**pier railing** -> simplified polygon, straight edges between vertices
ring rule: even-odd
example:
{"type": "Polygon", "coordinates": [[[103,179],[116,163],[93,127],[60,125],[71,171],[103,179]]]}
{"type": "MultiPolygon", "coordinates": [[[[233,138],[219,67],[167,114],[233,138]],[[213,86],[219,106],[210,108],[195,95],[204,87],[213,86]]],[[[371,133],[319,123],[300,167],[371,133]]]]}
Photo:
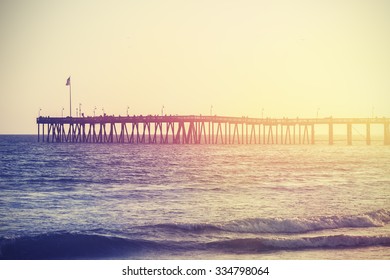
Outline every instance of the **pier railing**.
{"type": "Polygon", "coordinates": [[[371,145],[371,125],[383,125],[384,145],[390,145],[390,118],[259,118],[216,116],[164,116],[152,115],[140,116],[108,116],[86,117],[37,117],[38,131],[38,141],[49,142],[96,143],[122,143],[145,144],[315,144],[315,138],[316,125],[328,125],[328,144],[334,144],[334,125],[345,125],[346,131],[347,144],[352,145],[352,125],[366,125],[365,141],[367,145],[371,145]]]}

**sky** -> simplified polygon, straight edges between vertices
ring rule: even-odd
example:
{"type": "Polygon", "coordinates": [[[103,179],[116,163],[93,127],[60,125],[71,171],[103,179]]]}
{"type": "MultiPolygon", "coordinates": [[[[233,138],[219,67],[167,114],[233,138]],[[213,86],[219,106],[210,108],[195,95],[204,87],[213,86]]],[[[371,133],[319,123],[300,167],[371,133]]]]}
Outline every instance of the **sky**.
{"type": "Polygon", "coordinates": [[[0,0],[0,134],[33,134],[37,131],[36,116],[69,116],[69,87],[65,86],[67,78],[71,76],[73,117],[79,105],[86,116],[105,114],[114,115],[138,115],[161,114],[162,106],[166,115],[209,115],[212,105],[212,114],[223,116],[276,117],[361,117],[390,117],[390,0],[329,0],[325,1],[303,0],[244,0],[240,1],[220,0],[167,0],[163,1],[143,0],[110,1],[74,0],[0,0]]]}

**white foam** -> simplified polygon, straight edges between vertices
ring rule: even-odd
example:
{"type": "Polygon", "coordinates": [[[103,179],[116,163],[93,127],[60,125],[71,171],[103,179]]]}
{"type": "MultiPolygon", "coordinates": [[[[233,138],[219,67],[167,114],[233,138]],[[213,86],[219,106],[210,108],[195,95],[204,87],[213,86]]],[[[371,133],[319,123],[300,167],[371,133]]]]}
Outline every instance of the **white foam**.
{"type": "Polygon", "coordinates": [[[302,233],[321,230],[344,228],[355,228],[378,227],[383,226],[390,222],[390,211],[382,209],[377,211],[365,213],[360,215],[332,216],[301,218],[259,218],[239,220],[228,223],[220,226],[221,229],[228,231],[246,233],[302,233]]]}

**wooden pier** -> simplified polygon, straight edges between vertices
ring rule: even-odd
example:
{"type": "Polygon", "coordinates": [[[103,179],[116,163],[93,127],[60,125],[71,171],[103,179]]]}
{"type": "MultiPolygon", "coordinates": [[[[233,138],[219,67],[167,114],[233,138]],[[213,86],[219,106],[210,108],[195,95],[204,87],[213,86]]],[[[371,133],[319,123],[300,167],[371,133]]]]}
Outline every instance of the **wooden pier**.
{"type": "Polygon", "coordinates": [[[315,144],[315,133],[317,126],[326,125],[328,138],[327,142],[331,145],[335,143],[334,132],[334,127],[339,125],[346,127],[346,139],[347,145],[352,145],[353,139],[353,125],[362,125],[366,126],[365,141],[367,145],[371,145],[371,125],[383,125],[383,145],[390,145],[390,118],[297,118],[293,119],[285,118],[281,119],[267,118],[232,117],[214,116],[149,116],[124,116],[76,117],[37,117],[38,131],[38,142],[104,143],[156,144],[280,144],[284,145],[303,144],[315,144]]]}

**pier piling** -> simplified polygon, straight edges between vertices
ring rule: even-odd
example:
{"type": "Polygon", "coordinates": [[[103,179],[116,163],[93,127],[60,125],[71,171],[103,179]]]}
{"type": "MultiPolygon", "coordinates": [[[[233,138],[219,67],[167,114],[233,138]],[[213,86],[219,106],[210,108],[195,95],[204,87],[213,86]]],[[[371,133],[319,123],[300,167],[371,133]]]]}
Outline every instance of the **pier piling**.
{"type": "Polygon", "coordinates": [[[384,123],[384,145],[390,145],[390,126],[389,121],[388,121],[384,123]]]}
{"type": "Polygon", "coordinates": [[[352,123],[347,123],[347,145],[352,145],[352,123]]]}

